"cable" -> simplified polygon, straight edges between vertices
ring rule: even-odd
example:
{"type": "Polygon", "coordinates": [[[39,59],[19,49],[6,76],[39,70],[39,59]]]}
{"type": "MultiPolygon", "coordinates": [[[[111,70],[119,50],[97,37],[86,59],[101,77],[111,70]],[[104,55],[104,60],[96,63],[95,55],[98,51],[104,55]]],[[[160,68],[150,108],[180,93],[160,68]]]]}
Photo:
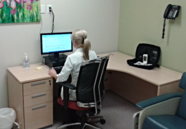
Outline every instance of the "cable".
{"type": "Polygon", "coordinates": [[[51,11],[53,15],[52,26],[52,34],[54,30],[54,22],[55,16],[53,11],[51,7],[49,9],[50,13],[51,11]]]}
{"type": "Polygon", "coordinates": [[[166,21],[166,17],[164,20],[163,28],[162,39],[164,39],[165,31],[166,21]]]}
{"type": "MultiPolygon", "coordinates": [[[[42,22],[42,17],[41,17],[41,21],[40,22],[41,22],[41,26],[39,31],[39,36],[38,36],[39,41],[40,41],[40,33],[41,33],[41,30],[43,25],[43,22],[42,22]]],[[[40,43],[40,42],[39,43],[40,43]]]]}
{"type": "Polygon", "coordinates": [[[55,16],[52,10],[53,17],[53,21],[52,28],[52,32],[53,34],[54,26],[54,20],[55,16]]]}
{"type": "MultiPolygon", "coordinates": [[[[43,24],[42,17],[41,15],[41,19],[40,23],[41,21],[41,26],[39,32],[38,39],[40,45],[40,35],[43,24]]],[[[43,63],[43,60],[42,61],[43,63]]]]}

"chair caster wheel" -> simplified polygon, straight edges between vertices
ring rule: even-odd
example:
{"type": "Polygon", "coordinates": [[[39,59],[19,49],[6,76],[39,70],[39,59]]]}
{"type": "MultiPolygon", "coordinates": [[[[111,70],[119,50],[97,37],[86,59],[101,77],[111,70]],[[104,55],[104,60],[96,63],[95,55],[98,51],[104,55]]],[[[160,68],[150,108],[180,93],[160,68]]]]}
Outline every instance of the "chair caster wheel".
{"type": "Polygon", "coordinates": [[[100,123],[103,124],[107,123],[106,122],[105,119],[100,119],[100,123]]]}

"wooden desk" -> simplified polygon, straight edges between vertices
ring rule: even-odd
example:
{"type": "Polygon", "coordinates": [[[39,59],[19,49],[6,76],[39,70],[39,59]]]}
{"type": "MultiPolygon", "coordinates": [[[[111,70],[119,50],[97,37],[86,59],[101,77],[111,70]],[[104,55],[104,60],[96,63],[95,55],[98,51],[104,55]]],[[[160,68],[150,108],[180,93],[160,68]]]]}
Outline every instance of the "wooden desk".
{"type": "MultiPolygon", "coordinates": [[[[14,67],[8,68],[7,72],[8,84],[9,107],[14,109],[16,111],[17,117],[16,121],[21,125],[21,129],[32,129],[44,127],[53,124],[53,80],[48,74],[48,68],[40,64],[32,64],[29,69],[25,69],[21,66],[14,67]],[[41,66],[42,68],[41,70],[37,70],[34,68],[41,66]]],[[[114,52],[110,57],[106,73],[109,80],[105,83],[106,89],[110,90],[123,97],[133,103],[137,103],[138,102],[161,94],[173,92],[181,91],[178,85],[181,78],[182,73],[177,72],[163,67],[157,68],[152,69],[154,70],[146,70],[129,66],[126,61],[133,58],[133,57],[118,52],[114,52]]],[[[109,55],[107,54],[102,54],[99,56],[109,55]]]]}
{"type": "Polygon", "coordinates": [[[114,52],[112,53],[101,54],[98,56],[102,56],[106,55],[111,54],[107,68],[107,72],[106,73],[109,79],[108,80],[105,84],[107,90],[110,90],[121,96],[126,99],[135,104],[136,103],[143,100],[163,94],[167,93],[176,92],[182,92],[178,85],[182,75],[183,74],[163,67],[157,68],[152,69],[154,70],[147,70],[130,66],[126,63],[128,59],[133,59],[134,57],[129,56],[125,54],[118,52],[114,52]]]}
{"type": "Polygon", "coordinates": [[[35,129],[47,126],[53,124],[53,79],[48,74],[48,69],[46,66],[39,64],[32,64],[29,69],[25,69],[21,66],[14,67],[8,68],[7,73],[8,84],[9,106],[9,107],[14,109],[16,112],[17,117],[16,121],[20,124],[20,128],[23,129],[35,129]],[[41,70],[37,70],[34,68],[41,66],[42,68],[41,70]]]}

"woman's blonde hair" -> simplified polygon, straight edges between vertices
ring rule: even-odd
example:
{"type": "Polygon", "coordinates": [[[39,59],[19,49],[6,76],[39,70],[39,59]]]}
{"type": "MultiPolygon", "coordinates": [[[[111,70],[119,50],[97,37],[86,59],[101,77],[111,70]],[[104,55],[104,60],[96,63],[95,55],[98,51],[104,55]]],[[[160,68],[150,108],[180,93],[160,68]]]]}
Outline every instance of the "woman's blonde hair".
{"type": "Polygon", "coordinates": [[[91,47],[91,43],[90,42],[87,38],[87,32],[84,30],[77,30],[73,32],[71,36],[71,40],[75,41],[76,42],[78,46],[83,48],[83,56],[84,60],[89,60],[89,51],[91,47]]]}

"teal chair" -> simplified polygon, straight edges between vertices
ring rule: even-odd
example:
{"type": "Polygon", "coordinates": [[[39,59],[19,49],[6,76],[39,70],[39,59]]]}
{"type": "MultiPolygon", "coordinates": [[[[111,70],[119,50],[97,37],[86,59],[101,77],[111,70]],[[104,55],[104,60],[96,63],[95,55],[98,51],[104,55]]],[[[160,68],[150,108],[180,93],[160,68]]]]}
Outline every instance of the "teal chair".
{"type": "MultiPolygon", "coordinates": [[[[142,110],[138,112],[133,115],[133,129],[186,129],[186,89],[182,94],[181,92],[175,93],[171,93],[165,94],[137,103],[136,106],[144,110],[142,110]]],[[[181,89],[185,89],[186,87],[186,71],[185,74],[184,72],[180,81],[179,86],[181,89]]]]}

